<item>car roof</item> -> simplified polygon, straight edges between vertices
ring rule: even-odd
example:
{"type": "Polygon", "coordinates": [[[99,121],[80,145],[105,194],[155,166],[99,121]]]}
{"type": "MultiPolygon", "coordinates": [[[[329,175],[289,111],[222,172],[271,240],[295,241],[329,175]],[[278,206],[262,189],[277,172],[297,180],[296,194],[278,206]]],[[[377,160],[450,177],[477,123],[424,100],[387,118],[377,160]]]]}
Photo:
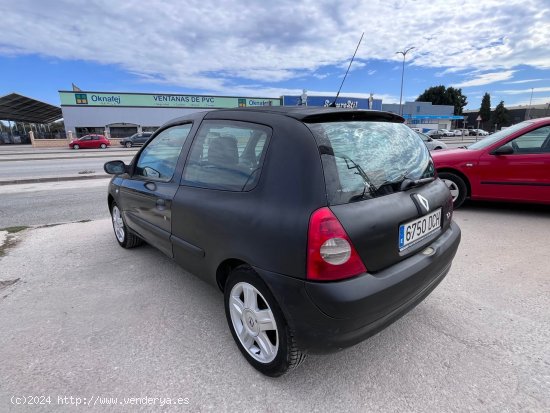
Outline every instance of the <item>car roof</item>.
{"type": "Polygon", "coordinates": [[[283,106],[264,106],[260,107],[252,107],[209,110],[198,112],[174,119],[164,124],[159,130],[168,126],[196,119],[200,117],[205,119],[214,118],[228,114],[234,115],[240,113],[244,114],[257,113],[270,114],[290,117],[305,122],[334,121],[350,121],[354,120],[377,121],[400,123],[404,123],[404,118],[394,113],[373,110],[353,109],[326,107],[283,106]]]}

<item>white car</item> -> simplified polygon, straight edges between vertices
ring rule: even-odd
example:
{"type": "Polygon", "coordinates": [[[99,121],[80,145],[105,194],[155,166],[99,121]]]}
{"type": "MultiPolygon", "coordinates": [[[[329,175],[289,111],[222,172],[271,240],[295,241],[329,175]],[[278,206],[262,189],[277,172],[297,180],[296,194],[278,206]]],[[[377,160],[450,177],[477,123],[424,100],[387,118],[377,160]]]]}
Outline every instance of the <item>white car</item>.
{"type": "Polygon", "coordinates": [[[490,133],[486,131],[481,129],[472,129],[470,133],[471,135],[478,136],[488,136],[489,134],[490,133]]]}
{"type": "Polygon", "coordinates": [[[430,151],[434,150],[447,149],[447,145],[443,142],[439,140],[435,140],[433,139],[429,136],[423,133],[419,132],[416,133],[421,137],[427,147],[430,151]]]}
{"type": "Polygon", "coordinates": [[[439,131],[440,135],[447,137],[450,137],[455,136],[455,133],[450,131],[446,129],[440,129],[439,131]]]}

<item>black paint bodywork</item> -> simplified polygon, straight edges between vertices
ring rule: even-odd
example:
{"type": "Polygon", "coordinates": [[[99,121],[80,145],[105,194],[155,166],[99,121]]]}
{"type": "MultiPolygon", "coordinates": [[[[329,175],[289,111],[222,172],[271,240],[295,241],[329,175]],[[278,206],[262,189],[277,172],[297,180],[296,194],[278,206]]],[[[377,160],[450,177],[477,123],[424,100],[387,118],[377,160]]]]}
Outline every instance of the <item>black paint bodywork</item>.
{"type": "Polygon", "coordinates": [[[245,263],[253,267],[274,294],[301,348],[311,352],[328,352],[352,345],[375,333],[405,313],[424,298],[446,276],[460,241],[460,229],[451,221],[452,209],[449,192],[440,179],[419,187],[373,199],[330,207],[347,232],[367,269],[367,273],[339,282],[313,282],[306,280],[307,236],[310,216],[317,209],[328,206],[326,189],[319,148],[306,122],[353,120],[403,122],[403,118],[391,113],[327,108],[249,108],[210,111],[197,113],[171,121],[156,131],[150,141],[166,128],[191,122],[193,126],[183,148],[172,180],[167,183],[151,182],[147,179],[132,177],[139,151],[125,174],[113,177],[109,189],[109,202],[115,201],[120,207],[128,227],[139,236],[174,259],[185,269],[214,285],[223,286],[223,271],[231,263],[245,263]],[[181,177],[193,139],[202,121],[211,119],[244,121],[269,126],[272,131],[260,177],[255,188],[244,193],[195,187],[182,184],[181,177]],[[412,198],[412,194],[420,194],[430,200],[431,210],[442,208],[442,229],[414,246],[400,252],[397,247],[398,225],[422,216],[412,198]],[[429,246],[434,251],[430,254],[421,253],[429,246]]]}

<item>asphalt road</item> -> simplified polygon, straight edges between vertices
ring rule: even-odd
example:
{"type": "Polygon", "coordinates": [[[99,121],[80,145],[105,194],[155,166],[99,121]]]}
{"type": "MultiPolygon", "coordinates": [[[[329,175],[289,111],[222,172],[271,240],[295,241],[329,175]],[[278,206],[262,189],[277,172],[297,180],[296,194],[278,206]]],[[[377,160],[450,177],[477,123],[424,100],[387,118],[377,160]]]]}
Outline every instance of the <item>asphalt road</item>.
{"type": "MultiPolygon", "coordinates": [[[[108,219],[28,230],[17,235],[19,239],[0,260],[0,281],[21,280],[3,288],[0,294],[0,411],[27,411],[36,409],[11,405],[12,396],[51,396],[45,411],[59,411],[61,402],[69,403],[70,396],[95,403],[94,411],[107,411],[104,398],[117,398],[118,405],[131,397],[159,398],[155,406],[140,406],[145,411],[237,411],[461,412],[468,411],[507,412],[544,412],[550,410],[550,274],[548,263],[550,216],[544,207],[472,205],[454,213],[463,233],[462,243],[449,275],[427,299],[406,316],[371,339],[345,351],[327,356],[310,356],[299,369],[278,379],[265,378],[247,365],[233,341],[225,322],[222,294],[186,272],[150,246],[125,251],[117,245],[108,219]],[[187,399],[188,405],[159,407],[160,398],[187,399]]],[[[117,411],[135,411],[139,406],[124,405],[117,411]]]]}
{"type": "Polygon", "coordinates": [[[92,179],[73,181],[12,185],[0,185],[0,229],[12,226],[31,226],[64,223],[83,220],[92,220],[104,218],[108,218],[109,214],[106,203],[108,179],[92,179]]]}
{"type": "Polygon", "coordinates": [[[117,155],[113,156],[107,156],[99,158],[83,158],[83,157],[71,159],[42,159],[3,161],[0,162],[0,180],[35,178],[39,178],[81,175],[105,174],[103,167],[104,163],[115,159],[119,159],[127,163],[132,160],[132,156],[124,156],[117,155]]]}

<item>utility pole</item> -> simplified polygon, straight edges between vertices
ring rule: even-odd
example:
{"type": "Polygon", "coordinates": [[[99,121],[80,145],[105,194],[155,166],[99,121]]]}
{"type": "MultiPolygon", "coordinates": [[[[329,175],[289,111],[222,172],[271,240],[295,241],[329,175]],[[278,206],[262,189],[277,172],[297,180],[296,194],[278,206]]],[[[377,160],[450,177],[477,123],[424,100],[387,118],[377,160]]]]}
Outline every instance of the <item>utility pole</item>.
{"type": "Polygon", "coordinates": [[[403,115],[402,104],[403,85],[404,79],[405,62],[406,54],[410,51],[414,49],[416,47],[410,47],[405,50],[396,52],[396,54],[401,54],[403,55],[402,76],[401,81],[400,96],[399,111],[401,116],[403,115]]]}
{"type": "Polygon", "coordinates": [[[529,106],[526,116],[526,120],[529,120],[530,118],[531,107],[533,94],[534,88],[531,88],[531,94],[529,106]]]}

